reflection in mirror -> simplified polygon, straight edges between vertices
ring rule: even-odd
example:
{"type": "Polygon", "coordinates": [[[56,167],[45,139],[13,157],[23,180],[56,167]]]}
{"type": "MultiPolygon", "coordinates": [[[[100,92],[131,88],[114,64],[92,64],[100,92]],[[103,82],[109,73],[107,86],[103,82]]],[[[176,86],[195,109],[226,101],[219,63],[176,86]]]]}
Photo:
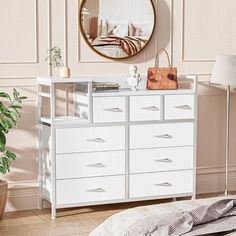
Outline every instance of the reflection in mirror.
{"type": "Polygon", "coordinates": [[[81,31],[86,41],[91,48],[102,56],[113,59],[121,59],[128,58],[137,54],[147,45],[151,38],[154,31],[156,16],[152,0],[83,0],[80,9],[80,25],[81,31]]]}

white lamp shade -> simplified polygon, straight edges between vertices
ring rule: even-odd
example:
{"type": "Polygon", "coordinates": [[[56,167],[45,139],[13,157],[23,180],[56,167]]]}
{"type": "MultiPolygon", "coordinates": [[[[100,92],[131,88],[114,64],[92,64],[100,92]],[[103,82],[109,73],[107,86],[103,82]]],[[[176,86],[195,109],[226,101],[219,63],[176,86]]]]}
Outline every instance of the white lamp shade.
{"type": "Polygon", "coordinates": [[[212,75],[211,79],[211,83],[226,85],[236,85],[236,55],[218,55],[214,66],[212,75]]]}

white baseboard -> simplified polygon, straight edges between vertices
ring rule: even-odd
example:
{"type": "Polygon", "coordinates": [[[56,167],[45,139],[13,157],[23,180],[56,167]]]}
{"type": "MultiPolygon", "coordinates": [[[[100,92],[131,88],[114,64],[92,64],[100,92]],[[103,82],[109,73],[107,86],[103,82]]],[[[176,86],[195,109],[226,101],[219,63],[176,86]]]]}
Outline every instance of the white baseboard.
{"type": "MultiPolygon", "coordinates": [[[[9,193],[8,200],[5,211],[7,212],[10,211],[29,210],[38,208],[39,195],[38,182],[36,181],[29,181],[29,182],[9,183],[9,193]]],[[[217,167],[213,166],[211,167],[202,167],[198,168],[197,175],[197,194],[217,193],[224,192],[225,184],[225,176],[224,167],[217,167]]],[[[230,169],[229,180],[229,190],[234,191],[236,190],[236,166],[232,166],[230,169]]]]}
{"type": "MultiPolygon", "coordinates": [[[[210,167],[206,167],[198,168],[197,173],[197,193],[199,194],[212,193],[224,193],[225,187],[225,168],[223,167],[219,167],[214,166],[210,167]]],[[[232,166],[230,167],[229,176],[229,183],[228,185],[229,191],[235,191],[236,189],[236,166],[232,166]]]]}
{"type": "Polygon", "coordinates": [[[8,195],[8,199],[5,211],[9,212],[10,211],[28,210],[32,209],[36,209],[38,206],[39,191],[38,190],[38,182],[36,181],[28,181],[26,182],[8,183],[8,189],[9,187],[8,195]]]}

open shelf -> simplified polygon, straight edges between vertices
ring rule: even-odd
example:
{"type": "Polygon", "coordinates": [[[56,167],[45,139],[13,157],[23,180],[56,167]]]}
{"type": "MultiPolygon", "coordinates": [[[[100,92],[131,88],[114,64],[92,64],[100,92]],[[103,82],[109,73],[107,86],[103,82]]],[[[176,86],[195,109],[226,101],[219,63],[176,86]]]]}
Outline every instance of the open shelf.
{"type": "MultiPolygon", "coordinates": [[[[88,122],[88,120],[79,118],[80,117],[68,116],[60,116],[56,117],[53,123],[55,125],[70,125],[83,124],[87,124],[88,122]]],[[[50,117],[42,117],[41,120],[41,122],[47,124],[51,125],[52,123],[52,119],[51,121],[50,117]]]]}

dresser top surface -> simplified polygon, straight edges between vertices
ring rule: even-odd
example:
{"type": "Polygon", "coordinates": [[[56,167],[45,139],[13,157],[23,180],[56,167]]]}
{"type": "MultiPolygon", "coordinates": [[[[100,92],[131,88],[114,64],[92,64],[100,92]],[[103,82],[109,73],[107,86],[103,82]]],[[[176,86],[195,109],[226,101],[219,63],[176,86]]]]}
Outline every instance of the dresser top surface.
{"type": "Polygon", "coordinates": [[[92,96],[96,97],[103,96],[133,96],[146,95],[179,94],[192,94],[197,92],[197,77],[193,75],[182,75],[178,77],[180,87],[176,90],[146,90],[146,83],[147,79],[145,74],[141,76],[142,80],[139,86],[137,91],[132,91],[129,87],[127,83],[126,79],[129,75],[115,75],[111,76],[105,75],[107,76],[85,76],[65,78],[55,77],[37,77],[37,84],[51,86],[55,84],[69,84],[74,83],[76,84],[81,83],[104,82],[115,82],[120,84],[120,88],[119,90],[92,92],[92,96]]]}
{"type": "Polygon", "coordinates": [[[168,90],[155,90],[139,89],[136,91],[131,91],[133,90],[126,88],[128,89],[120,89],[116,91],[109,91],[97,92],[93,92],[92,95],[94,97],[103,97],[110,96],[108,97],[115,96],[134,96],[151,95],[161,95],[166,94],[164,95],[185,94],[193,94],[196,92],[192,89],[186,89],[168,90]]]}

